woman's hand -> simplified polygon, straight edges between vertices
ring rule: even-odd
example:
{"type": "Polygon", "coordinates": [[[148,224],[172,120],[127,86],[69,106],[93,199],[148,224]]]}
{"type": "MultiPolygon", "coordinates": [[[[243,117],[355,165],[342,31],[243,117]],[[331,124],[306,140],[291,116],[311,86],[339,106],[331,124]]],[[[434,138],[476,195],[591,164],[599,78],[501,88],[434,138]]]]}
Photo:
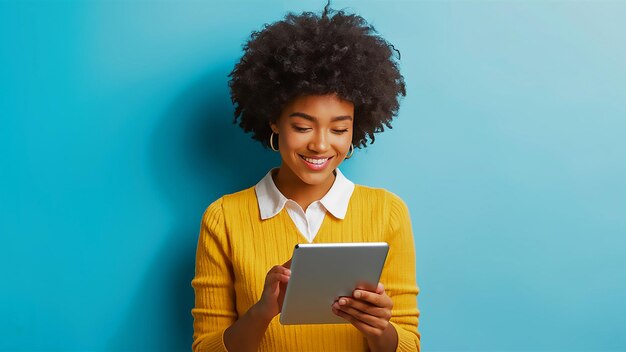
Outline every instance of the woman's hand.
{"type": "Polygon", "coordinates": [[[260,300],[251,307],[248,311],[225,330],[223,337],[224,344],[228,351],[257,351],[260,343],[272,319],[280,312],[287,284],[289,280],[291,259],[282,265],[277,265],[271,268],[267,274],[265,279],[264,288],[260,300]]]}
{"type": "Polygon", "coordinates": [[[273,319],[281,311],[287,284],[289,280],[291,272],[290,271],[291,259],[282,265],[276,265],[270,269],[265,278],[264,288],[260,300],[255,305],[258,311],[264,319],[269,320],[273,319]]]}
{"type": "Polygon", "coordinates": [[[397,345],[397,333],[389,321],[392,315],[392,311],[393,303],[390,297],[386,294],[382,283],[379,283],[375,292],[367,291],[358,289],[354,291],[352,297],[340,297],[332,306],[333,313],[345,319],[358,329],[366,338],[371,349],[374,346],[380,346],[384,349],[391,346],[395,351],[395,345],[397,345]]]}

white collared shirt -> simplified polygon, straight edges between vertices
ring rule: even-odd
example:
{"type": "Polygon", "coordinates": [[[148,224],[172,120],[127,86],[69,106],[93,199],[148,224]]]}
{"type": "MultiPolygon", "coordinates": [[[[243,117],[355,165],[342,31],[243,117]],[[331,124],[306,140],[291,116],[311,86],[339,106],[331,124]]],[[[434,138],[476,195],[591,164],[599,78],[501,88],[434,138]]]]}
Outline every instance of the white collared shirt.
{"type": "Polygon", "coordinates": [[[297,202],[287,198],[279,191],[274,182],[272,176],[273,169],[268,172],[255,186],[255,190],[259,206],[260,214],[262,220],[268,219],[278,214],[286,206],[289,215],[301,233],[310,242],[312,242],[320,228],[327,210],[336,218],[343,219],[346,214],[350,198],[355,187],[354,183],[349,180],[336,168],[336,178],[330,190],[320,199],[310,204],[305,212],[297,202]]]}

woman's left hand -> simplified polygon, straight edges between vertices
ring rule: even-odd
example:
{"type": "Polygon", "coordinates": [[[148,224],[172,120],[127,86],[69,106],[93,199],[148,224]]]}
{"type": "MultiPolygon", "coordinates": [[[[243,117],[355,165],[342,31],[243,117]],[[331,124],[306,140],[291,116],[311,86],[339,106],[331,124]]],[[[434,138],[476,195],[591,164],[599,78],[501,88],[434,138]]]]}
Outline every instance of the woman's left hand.
{"type": "Polygon", "coordinates": [[[375,339],[384,335],[385,331],[390,325],[389,321],[392,315],[392,311],[393,303],[390,297],[386,294],[382,283],[379,283],[375,292],[367,291],[359,289],[354,290],[352,297],[340,297],[332,306],[333,313],[343,318],[349,322],[365,335],[368,340],[375,339]]]}

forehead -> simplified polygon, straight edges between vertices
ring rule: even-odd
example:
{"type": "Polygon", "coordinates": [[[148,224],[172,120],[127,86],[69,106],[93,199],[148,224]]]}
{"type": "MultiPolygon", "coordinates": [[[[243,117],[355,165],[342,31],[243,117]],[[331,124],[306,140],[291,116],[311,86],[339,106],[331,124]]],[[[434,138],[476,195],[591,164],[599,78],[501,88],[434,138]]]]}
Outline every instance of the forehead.
{"type": "Polygon", "coordinates": [[[342,99],[335,94],[328,94],[326,95],[305,95],[297,97],[291,101],[285,106],[284,113],[299,112],[304,112],[310,115],[318,117],[331,117],[343,115],[348,115],[352,116],[354,111],[354,104],[347,100],[342,99]]]}

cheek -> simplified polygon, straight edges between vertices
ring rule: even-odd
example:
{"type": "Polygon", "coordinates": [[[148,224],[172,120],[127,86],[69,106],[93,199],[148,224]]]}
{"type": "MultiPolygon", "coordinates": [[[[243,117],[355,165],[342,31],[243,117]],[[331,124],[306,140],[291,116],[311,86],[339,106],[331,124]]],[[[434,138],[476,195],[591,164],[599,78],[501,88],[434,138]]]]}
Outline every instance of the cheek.
{"type": "Polygon", "coordinates": [[[339,136],[338,140],[337,141],[338,148],[342,150],[349,148],[352,143],[352,133],[346,133],[346,134],[339,136]]]}
{"type": "Polygon", "coordinates": [[[304,134],[302,134],[287,132],[289,133],[285,133],[281,136],[280,143],[284,150],[294,150],[299,149],[306,145],[307,141],[304,134]]]}

